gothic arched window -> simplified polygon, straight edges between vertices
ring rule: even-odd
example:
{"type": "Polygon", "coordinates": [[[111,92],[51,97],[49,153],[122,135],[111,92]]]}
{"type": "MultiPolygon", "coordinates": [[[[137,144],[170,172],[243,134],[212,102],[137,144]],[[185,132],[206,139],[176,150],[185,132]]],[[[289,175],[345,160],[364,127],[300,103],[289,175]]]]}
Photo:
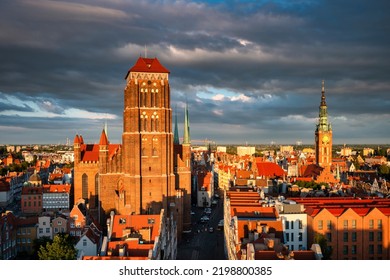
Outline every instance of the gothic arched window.
{"type": "Polygon", "coordinates": [[[98,207],[99,197],[99,174],[96,174],[95,177],[95,206],[98,207]]]}
{"type": "Polygon", "coordinates": [[[86,200],[88,200],[88,175],[84,173],[82,176],[82,198],[86,200]]]}

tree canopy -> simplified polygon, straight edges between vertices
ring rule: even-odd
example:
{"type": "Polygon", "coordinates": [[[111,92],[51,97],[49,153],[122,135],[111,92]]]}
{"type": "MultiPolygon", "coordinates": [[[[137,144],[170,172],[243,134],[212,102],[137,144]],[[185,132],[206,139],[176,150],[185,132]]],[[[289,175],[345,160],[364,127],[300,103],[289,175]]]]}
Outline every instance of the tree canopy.
{"type": "Polygon", "coordinates": [[[39,260],[75,260],[77,256],[77,251],[74,246],[75,243],[73,238],[68,234],[61,233],[54,236],[53,241],[41,246],[38,253],[39,260]]]}

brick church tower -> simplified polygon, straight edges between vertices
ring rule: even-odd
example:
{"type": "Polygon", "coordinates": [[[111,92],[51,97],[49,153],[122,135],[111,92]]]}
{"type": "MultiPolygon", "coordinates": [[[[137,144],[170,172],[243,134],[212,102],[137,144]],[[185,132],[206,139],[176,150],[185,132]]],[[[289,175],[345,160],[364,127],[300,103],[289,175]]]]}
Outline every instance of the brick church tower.
{"type": "Polygon", "coordinates": [[[82,198],[86,200],[91,212],[95,211],[100,218],[113,210],[118,214],[159,214],[161,209],[165,209],[166,213],[172,212],[177,221],[179,233],[191,217],[186,198],[191,191],[190,152],[190,144],[186,143],[189,148],[178,149],[174,143],[172,128],[172,110],[170,106],[170,100],[169,71],[161,64],[157,58],[147,58],[139,57],[134,66],[130,68],[125,78],[123,124],[122,144],[110,144],[105,130],[102,131],[99,144],[85,144],[77,134],[74,143],[75,158],[74,175],[74,198],[75,202],[82,198]],[[188,170],[178,169],[174,166],[183,162],[187,163],[188,170]]]}

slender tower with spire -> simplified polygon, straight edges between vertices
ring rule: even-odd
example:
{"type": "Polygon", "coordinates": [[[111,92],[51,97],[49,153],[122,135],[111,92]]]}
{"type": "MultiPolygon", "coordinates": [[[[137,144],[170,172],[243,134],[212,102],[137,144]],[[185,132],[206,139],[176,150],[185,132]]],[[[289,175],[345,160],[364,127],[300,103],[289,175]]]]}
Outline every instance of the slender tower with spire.
{"type": "Polygon", "coordinates": [[[177,118],[175,114],[174,140],[175,158],[174,162],[174,166],[176,181],[175,179],[177,188],[180,192],[183,199],[181,200],[180,207],[183,211],[179,211],[179,215],[181,215],[178,220],[178,231],[185,230],[189,230],[191,227],[191,218],[190,214],[191,210],[191,144],[189,130],[189,126],[188,107],[186,103],[184,114],[184,123],[183,142],[184,143],[180,144],[179,139],[178,127],[177,122],[177,118]]]}
{"type": "Polygon", "coordinates": [[[332,128],[330,123],[328,119],[327,106],[325,96],[325,90],[324,81],[322,81],[321,102],[319,108],[319,120],[316,126],[315,136],[316,156],[316,164],[324,168],[330,168],[332,161],[332,128]]]}
{"type": "Polygon", "coordinates": [[[190,133],[189,122],[188,109],[188,105],[186,102],[184,117],[184,135],[183,144],[187,144],[190,145],[190,133]]]}
{"type": "Polygon", "coordinates": [[[176,145],[180,144],[178,129],[177,118],[177,113],[175,113],[175,118],[174,133],[174,145],[176,145]]]}

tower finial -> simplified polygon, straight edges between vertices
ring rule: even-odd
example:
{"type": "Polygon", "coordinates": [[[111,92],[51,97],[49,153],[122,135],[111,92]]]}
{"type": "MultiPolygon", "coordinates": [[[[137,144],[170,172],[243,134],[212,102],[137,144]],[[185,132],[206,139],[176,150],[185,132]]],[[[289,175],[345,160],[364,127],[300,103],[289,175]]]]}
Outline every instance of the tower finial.
{"type": "Polygon", "coordinates": [[[144,47],[145,51],[145,58],[147,58],[147,50],[146,43],[144,47]]]}
{"type": "Polygon", "coordinates": [[[325,89],[324,80],[322,80],[322,85],[321,100],[321,106],[326,106],[325,93],[325,89]]]}

